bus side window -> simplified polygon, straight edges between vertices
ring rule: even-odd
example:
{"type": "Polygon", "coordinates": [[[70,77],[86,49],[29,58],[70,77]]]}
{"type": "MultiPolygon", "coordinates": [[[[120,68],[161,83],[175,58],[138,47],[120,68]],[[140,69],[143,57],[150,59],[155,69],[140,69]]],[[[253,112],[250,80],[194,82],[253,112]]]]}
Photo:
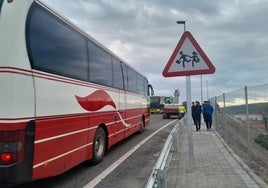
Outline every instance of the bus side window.
{"type": "Polygon", "coordinates": [[[121,66],[121,62],[118,60],[114,58],[113,59],[113,86],[116,88],[120,89],[124,89],[123,84],[124,83],[123,80],[123,76],[121,66]]]}
{"type": "Polygon", "coordinates": [[[124,90],[127,90],[128,86],[127,77],[127,68],[125,64],[121,63],[121,65],[123,72],[123,76],[124,80],[123,78],[124,84],[124,90]]]}
{"type": "Polygon", "coordinates": [[[138,92],[137,87],[137,76],[136,72],[132,69],[128,67],[127,70],[128,77],[127,82],[128,80],[128,86],[127,90],[132,92],[136,92],[136,93],[138,92]]]}
{"type": "Polygon", "coordinates": [[[69,77],[87,81],[88,79],[88,68],[86,40],[85,37],[61,20],[53,15],[51,13],[39,6],[33,5],[30,13],[27,19],[28,19],[26,28],[27,48],[32,67],[34,69],[69,77]]]}
{"type": "Polygon", "coordinates": [[[143,95],[147,93],[143,92],[145,91],[144,85],[145,87],[144,82],[145,81],[142,75],[138,74],[137,77],[137,87],[138,93],[143,95]]]}
{"type": "Polygon", "coordinates": [[[113,77],[112,60],[111,55],[99,47],[94,43],[90,41],[88,41],[89,61],[90,81],[95,83],[102,84],[108,86],[113,86],[113,77]]]}

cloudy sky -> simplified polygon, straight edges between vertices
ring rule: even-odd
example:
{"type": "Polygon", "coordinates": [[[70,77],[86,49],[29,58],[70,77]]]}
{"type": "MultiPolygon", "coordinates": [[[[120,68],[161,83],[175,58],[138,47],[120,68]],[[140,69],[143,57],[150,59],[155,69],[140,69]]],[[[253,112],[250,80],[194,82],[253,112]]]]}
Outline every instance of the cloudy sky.
{"type": "MultiPolygon", "coordinates": [[[[156,95],[173,96],[174,89],[179,89],[181,94],[180,101],[186,100],[186,91],[185,76],[166,78],[162,76],[162,72],[178,42],[184,30],[183,26],[176,23],[177,19],[186,21],[186,30],[190,31],[198,43],[216,68],[215,74],[207,74],[202,76],[203,94],[203,98],[219,96],[223,93],[241,89],[245,86],[253,86],[268,83],[268,5],[268,0],[190,0],[186,1],[180,0],[79,0],[72,1],[60,0],[42,0],[48,5],[77,25],[124,60],[133,67],[148,77],[149,81],[154,87],[156,95]]],[[[192,100],[201,100],[201,75],[191,76],[191,82],[192,100]]]]}

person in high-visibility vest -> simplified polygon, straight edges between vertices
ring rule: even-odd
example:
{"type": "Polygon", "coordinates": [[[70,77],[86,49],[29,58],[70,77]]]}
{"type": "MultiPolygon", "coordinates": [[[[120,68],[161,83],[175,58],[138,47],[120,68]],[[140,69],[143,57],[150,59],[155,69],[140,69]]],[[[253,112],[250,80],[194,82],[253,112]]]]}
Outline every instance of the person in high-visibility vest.
{"type": "Polygon", "coordinates": [[[185,106],[184,105],[180,105],[178,110],[179,112],[179,119],[183,118],[186,112],[185,106]]]}

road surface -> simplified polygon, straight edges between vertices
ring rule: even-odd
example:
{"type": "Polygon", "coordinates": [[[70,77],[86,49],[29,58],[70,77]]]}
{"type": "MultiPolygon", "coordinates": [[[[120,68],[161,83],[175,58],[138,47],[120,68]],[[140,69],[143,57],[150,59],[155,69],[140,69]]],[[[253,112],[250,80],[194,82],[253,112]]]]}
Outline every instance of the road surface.
{"type": "Polygon", "coordinates": [[[103,161],[99,164],[94,166],[83,163],[63,174],[58,176],[36,181],[23,185],[17,186],[17,188],[35,188],[39,187],[46,188],[88,188],[93,187],[100,188],[104,187],[119,188],[131,187],[132,188],[140,188],[144,187],[151,173],[153,167],[173,126],[177,119],[162,119],[162,114],[152,114],[150,124],[142,134],[135,134],[112,147],[105,155],[103,161]]]}

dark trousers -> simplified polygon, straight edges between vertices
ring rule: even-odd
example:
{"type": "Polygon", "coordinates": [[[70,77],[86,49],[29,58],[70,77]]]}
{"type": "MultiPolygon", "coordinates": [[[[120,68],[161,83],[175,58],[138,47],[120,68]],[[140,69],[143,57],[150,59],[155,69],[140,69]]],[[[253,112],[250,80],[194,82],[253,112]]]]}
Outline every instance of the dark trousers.
{"type": "Polygon", "coordinates": [[[178,118],[178,119],[182,119],[184,117],[185,113],[179,113],[178,118]]]}
{"type": "Polygon", "coordinates": [[[196,114],[192,115],[192,116],[194,123],[195,127],[196,125],[196,130],[200,130],[201,126],[201,115],[200,114],[198,115],[194,115],[196,114]]]}
{"type": "Polygon", "coordinates": [[[197,130],[200,130],[201,126],[201,115],[199,114],[197,115],[195,115],[196,125],[197,130]]]}
{"type": "Polygon", "coordinates": [[[211,129],[212,121],[212,115],[204,115],[204,120],[206,124],[207,129],[211,129]]]}
{"type": "Polygon", "coordinates": [[[192,118],[194,122],[194,125],[196,125],[196,121],[195,116],[196,115],[192,114],[192,118]]]}

